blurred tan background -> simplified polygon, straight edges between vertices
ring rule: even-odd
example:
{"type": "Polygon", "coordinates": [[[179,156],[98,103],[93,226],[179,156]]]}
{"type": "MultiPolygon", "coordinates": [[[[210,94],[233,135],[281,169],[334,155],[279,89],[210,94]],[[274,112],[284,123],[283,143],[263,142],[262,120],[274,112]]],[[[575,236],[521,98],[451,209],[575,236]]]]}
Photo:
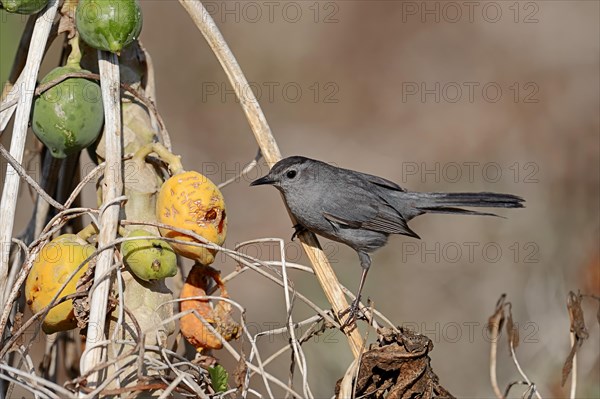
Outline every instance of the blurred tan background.
{"type": "MultiPolygon", "coordinates": [[[[410,189],[425,191],[497,191],[522,195],[527,201],[525,210],[500,211],[507,219],[437,215],[420,217],[410,224],[423,240],[392,236],[388,245],[376,253],[364,294],[395,323],[413,328],[434,340],[433,367],[444,386],[457,397],[493,397],[489,381],[489,342],[485,326],[499,296],[507,292],[522,340],[517,352],[520,364],[546,397],[561,397],[567,393],[559,388],[562,365],[569,351],[569,322],[565,302],[569,289],[600,295],[599,257],[600,83],[600,3],[593,1],[477,2],[324,1],[270,2],[216,2],[205,2],[254,88],[284,156],[299,154],[389,178],[410,189]]],[[[176,1],[142,1],[145,22],[141,40],[152,55],[156,69],[158,105],[172,136],[174,151],[182,155],[185,168],[201,171],[217,183],[234,176],[256,153],[257,145],[221,68],[202,37],[176,1]]],[[[258,237],[282,237],[288,242],[293,230],[279,196],[273,188],[250,188],[247,183],[268,171],[262,161],[259,170],[224,189],[229,215],[228,247],[258,237]]],[[[259,277],[248,273],[230,285],[231,296],[247,307],[247,318],[255,332],[285,325],[283,291],[259,277]]],[[[330,332],[305,344],[310,371],[309,380],[316,397],[331,397],[335,383],[352,361],[343,335],[330,332]]],[[[600,397],[600,347],[594,306],[585,306],[590,336],[579,359],[580,397],[600,397]]],[[[322,240],[342,282],[355,291],[360,272],[357,256],[351,249],[322,240]]],[[[7,75],[23,20],[1,13],[1,79],[7,75]]],[[[324,307],[326,302],[314,277],[292,272],[296,288],[324,307]]],[[[500,343],[499,378],[502,386],[519,379],[504,342],[500,343]]],[[[285,336],[260,340],[264,358],[286,342],[285,336]]],[[[29,195],[25,191],[16,230],[23,229],[29,214],[29,195]]],[[[307,264],[296,243],[288,245],[290,260],[307,264]]],[[[265,259],[276,258],[273,246],[249,249],[265,259]]],[[[214,264],[226,274],[236,266],[222,257],[214,264]]],[[[299,303],[294,317],[309,316],[309,310],[299,303]]],[[[46,57],[45,71],[56,65],[59,56],[46,57]]],[[[279,376],[286,376],[288,357],[284,356],[279,376]]],[[[225,352],[215,354],[229,365],[229,356],[225,352]]],[[[7,146],[10,133],[1,138],[7,146]]]]}

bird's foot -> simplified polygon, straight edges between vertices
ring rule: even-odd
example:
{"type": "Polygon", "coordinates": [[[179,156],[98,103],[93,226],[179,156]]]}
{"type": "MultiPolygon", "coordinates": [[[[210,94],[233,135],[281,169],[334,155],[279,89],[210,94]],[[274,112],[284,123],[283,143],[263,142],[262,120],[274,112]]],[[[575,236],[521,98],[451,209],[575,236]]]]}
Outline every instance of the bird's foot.
{"type": "Polygon", "coordinates": [[[290,241],[294,241],[296,237],[308,230],[304,227],[304,226],[298,223],[299,224],[294,225],[293,227],[295,231],[292,236],[290,241]]]}
{"type": "Polygon", "coordinates": [[[360,300],[360,296],[358,296],[347,309],[342,311],[338,313],[338,317],[340,322],[344,316],[348,314],[348,317],[343,323],[340,328],[343,330],[354,325],[356,321],[359,317],[363,318],[363,314],[359,306],[360,300]]]}

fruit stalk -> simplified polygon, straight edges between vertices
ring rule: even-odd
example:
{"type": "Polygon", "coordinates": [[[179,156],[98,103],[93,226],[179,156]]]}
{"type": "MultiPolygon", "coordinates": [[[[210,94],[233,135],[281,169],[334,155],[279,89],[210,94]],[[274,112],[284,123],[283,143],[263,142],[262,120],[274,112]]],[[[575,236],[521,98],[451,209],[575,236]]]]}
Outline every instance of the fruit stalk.
{"type": "Polygon", "coordinates": [[[80,68],[80,64],[82,56],[79,44],[79,34],[75,32],[75,34],[68,42],[71,48],[71,51],[67,59],[66,64],[72,66],[80,68]]]}
{"type": "Polygon", "coordinates": [[[138,150],[134,155],[134,159],[144,160],[146,156],[147,156],[153,152],[157,154],[163,161],[167,163],[172,176],[184,172],[183,167],[181,163],[180,157],[172,153],[163,145],[159,143],[151,143],[145,145],[138,150]]]}

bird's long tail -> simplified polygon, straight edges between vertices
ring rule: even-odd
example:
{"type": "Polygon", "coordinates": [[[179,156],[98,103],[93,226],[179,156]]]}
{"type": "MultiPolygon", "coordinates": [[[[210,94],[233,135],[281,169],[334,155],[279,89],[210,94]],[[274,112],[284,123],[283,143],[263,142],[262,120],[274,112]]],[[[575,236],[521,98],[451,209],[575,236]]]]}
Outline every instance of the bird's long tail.
{"type": "Polygon", "coordinates": [[[440,213],[459,214],[478,215],[499,216],[493,213],[483,212],[464,209],[459,207],[479,207],[502,208],[523,208],[524,199],[516,195],[485,192],[477,193],[410,193],[416,195],[415,207],[422,213],[440,213]]]}

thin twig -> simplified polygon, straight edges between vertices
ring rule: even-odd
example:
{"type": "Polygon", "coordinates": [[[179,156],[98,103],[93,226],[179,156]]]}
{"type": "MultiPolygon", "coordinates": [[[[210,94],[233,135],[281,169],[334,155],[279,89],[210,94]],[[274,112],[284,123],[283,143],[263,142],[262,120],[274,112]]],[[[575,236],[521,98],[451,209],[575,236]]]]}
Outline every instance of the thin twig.
{"type": "MultiPolygon", "coordinates": [[[[279,244],[280,253],[280,257],[282,265],[282,280],[284,285],[283,288],[287,314],[287,328],[289,335],[289,339],[293,352],[293,358],[298,358],[299,362],[299,368],[302,376],[303,386],[303,391],[306,398],[313,398],[308,381],[308,374],[305,356],[296,337],[293,319],[292,318],[292,308],[293,302],[290,298],[290,291],[295,295],[295,291],[289,287],[289,280],[287,276],[287,268],[285,258],[285,245],[283,239],[270,239],[264,240],[256,240],[246,242],[250,244],[275,241],[279,244]]],[[[292,372],[293,370],[293,363],[292,365],[292,372]]]]}
{"type": "Polygon", "coordinates": [[[60,398],[72,398],[74,397],[73,393],[59,385],[51,382],[36,375],[12,367],[4,363],[0,362],[0,378],[7,379],[8,374],[11,373],[19,377],[18,381],[20,386],[34,393],[40,389],[48,389],[48,392],[44,395],[45,397],[60,398]]]}
{"type": "Polygon", "coordinates": [[[262,157],[262,152],[261,154],[260,148],[252,161],[247,164],[239,174],[219,184],[217,188],[222,189],[228,185],[236,181],[247,174],[255,168],[262,157]]]}
{"type": "Polygon", "coordinates": [[[504,397],[502,393],[498,384],[497,375],[497,348],[499,336],[499,331],[500,323],[494,320],[490,325],[491,331],[490,364],[489,366],[490,372],[490,377],[491,383],[494,393],[498,399],[503,399],[504,397]]]}
{"type": "Polygon", "coordinates": [[[25,170],[16,159],[14,159],[11,155],[5,148],[1,143],[0,146],[0,155],[6,159],[20,177],[24,179],[43,199],[55,208],[64,211],[65,207],[52,198],[33,178],[29,176],[25,170]]]}
{"type": "Polygon", "coordinates": [[[511,339],[509,342],[510,351],[512,356],[511,356],[516,367],[519,373],[523,378],[525,382],[529,385],[530,388],[533,387],[533,392],[536,396],[538,399],[542,399],[541,395],[540,394],[535,386],[530,380],[522,369],[519,362],[518,361],[514,347],[514,346],[511,339]]]}
{"type": "MultiPolygon", "coordinates": [[[[577,375],[577,352],[575,352],[572,359],[571,380],[570,388],[570,392],[569,399],[576,399],[577,375]]],[[[575,333],[572,329],[570,332],[570,337],[571,347],[574,347],[576,344],[576,338],[575,333]]]]}

